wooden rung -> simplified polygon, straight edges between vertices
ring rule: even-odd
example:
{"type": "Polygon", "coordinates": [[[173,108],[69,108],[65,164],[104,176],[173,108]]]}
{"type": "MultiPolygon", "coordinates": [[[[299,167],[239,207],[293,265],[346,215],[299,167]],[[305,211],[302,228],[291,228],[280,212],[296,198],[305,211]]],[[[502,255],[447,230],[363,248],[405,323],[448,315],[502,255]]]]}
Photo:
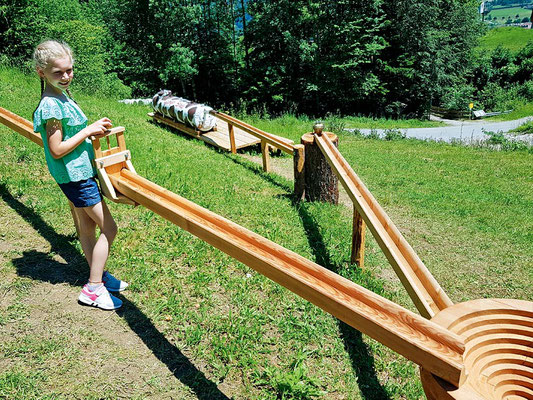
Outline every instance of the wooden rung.
{"type": "Polygon", "coordinates": [[[129,150],[125,150],[125,151],[95,159],[94,162],[96,168],[100,169],[105,168],[111,165],[119,163],[124,162],[131,159],[131,154],[129,150]]]}

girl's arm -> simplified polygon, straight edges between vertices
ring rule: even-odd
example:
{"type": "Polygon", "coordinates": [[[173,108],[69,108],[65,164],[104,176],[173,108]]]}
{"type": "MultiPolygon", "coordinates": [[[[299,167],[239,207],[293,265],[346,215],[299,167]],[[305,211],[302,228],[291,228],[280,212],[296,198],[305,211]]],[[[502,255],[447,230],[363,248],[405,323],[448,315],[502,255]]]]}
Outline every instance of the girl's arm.
{"type": "Polygon", "coordinates": [[[46,129],[48,145],[52,157],[56,159],[62,158],[73,150],[87,138],[90,136],[103,134],[112,127],[111,121],[107,118],[102,118],[83,129],[67,140],[63,141],[62,125],[60,120],[55,119],[51,119],[47,121],[46,129]]]}

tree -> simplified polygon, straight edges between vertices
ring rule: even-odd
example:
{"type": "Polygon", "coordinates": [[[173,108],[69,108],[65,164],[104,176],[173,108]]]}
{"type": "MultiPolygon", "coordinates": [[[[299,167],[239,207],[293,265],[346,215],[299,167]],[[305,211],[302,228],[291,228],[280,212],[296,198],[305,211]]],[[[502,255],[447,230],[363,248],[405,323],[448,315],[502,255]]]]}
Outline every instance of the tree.
{"type": "Polygon", "coordinates": [[[444,93],[445,88],[455,86],[462,82],[471,64],[471,52],[484,28],[477,15],[477,2],[466,0],[395,0],[386,1],[386,12],[390,21],[386,36],[390,44],[390,50],[387,54],[384,81],[388,82],[389,93],[388,103],[399,100],[407,104],[406,112],[422,115],[428,110],[431,104],[437,104],[444,93]]]}

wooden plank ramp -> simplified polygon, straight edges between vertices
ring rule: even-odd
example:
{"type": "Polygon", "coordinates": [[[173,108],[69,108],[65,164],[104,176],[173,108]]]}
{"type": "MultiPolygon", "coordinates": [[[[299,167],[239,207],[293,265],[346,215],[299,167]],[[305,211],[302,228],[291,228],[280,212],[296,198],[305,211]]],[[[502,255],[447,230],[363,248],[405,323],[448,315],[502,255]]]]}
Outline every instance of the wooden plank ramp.
{"type": "MultiPolygon", "coordinates": [[[[206,132],[201,132],[190,127],[175,121],[156,113],[151,112],[148,115],[155,121],[169,126],[216,147],[228,151],[232,151],[229,129],[227,123],[217,117],[217,129],[206,132]]],[[[261,143],[261,139],[251,135],[238,127],[234,127],[233,131],[235,143],[235,150],[240,149],[256,145],[261,143]]]]}
{"type": "Polygon", "coordinates": [[[436,313],[454,304],[452,302],[397,228],[339,151],[332,143],[328,136],[324,135],[315,135],[315,140],[353,202],[354,206],[365,222],[403,284],[420,313],[427,318],[432,318],[436,313]]]}

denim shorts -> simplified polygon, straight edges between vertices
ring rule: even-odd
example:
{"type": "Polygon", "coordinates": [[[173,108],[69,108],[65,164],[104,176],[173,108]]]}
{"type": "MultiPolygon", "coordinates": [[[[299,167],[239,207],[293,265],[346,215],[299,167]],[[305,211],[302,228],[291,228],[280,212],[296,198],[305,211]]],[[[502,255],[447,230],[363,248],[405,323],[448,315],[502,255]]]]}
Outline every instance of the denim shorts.
{"type": "Polygon", "coordinates": [[[86,180],[71,182],[59,185],[61,189],[68,199],[73,203],[75,207],[80,208],[92,206],[102,201],[102,197],[97,183],[94,177],[86,180]]]}

